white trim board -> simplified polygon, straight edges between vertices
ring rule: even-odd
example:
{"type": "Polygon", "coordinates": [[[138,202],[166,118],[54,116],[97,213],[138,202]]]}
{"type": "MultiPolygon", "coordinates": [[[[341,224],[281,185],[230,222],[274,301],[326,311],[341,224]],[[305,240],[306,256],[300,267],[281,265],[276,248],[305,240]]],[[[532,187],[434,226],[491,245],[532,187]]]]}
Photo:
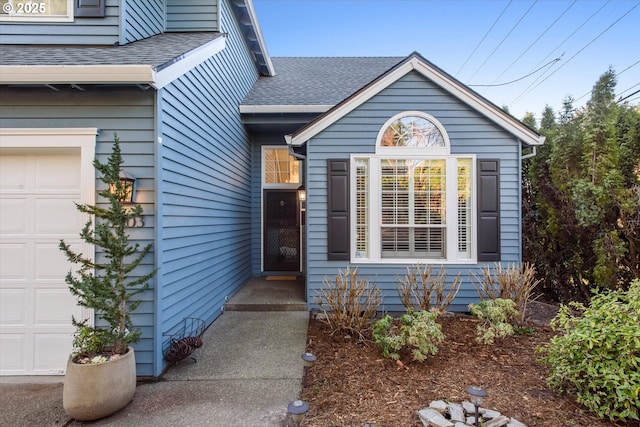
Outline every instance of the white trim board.
{"type": "Polygon", "coordinates": [[[320,104],[316,105],[240,105],[239,111],[243,114],[249,114],[292,113],[325,113],[334,106],[332,105],[323,105],[320,104]]]}
{"type": "Polygon", "coordinates": [[[147,64],[103,65],[0,65],[0,84],[147,84],[159,90],[224,49],[226,45],[226,36],[221,36],[187,53],[171,64],[157,71],[155,66],[147,64]]]}

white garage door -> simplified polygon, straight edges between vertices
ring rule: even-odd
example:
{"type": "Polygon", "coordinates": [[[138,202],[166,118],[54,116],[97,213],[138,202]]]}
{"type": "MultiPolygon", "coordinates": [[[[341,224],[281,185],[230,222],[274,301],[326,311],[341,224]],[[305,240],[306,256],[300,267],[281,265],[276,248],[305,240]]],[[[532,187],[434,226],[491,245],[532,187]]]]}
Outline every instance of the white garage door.
{"type": "Polygon", "coordinates": [[[72,337],[71,316],[82,319],[82,313],[63,278],[71,267],[58,248],[60,238],[80,248],[79,232],[84,222],[73,202],[81,202],[81,187],[80,148],[69,148],[54,150],[32,148],[14,152],[5,150],[0,157],[0,375],[42,375],[63,374],[71,348],[72,337]]]}

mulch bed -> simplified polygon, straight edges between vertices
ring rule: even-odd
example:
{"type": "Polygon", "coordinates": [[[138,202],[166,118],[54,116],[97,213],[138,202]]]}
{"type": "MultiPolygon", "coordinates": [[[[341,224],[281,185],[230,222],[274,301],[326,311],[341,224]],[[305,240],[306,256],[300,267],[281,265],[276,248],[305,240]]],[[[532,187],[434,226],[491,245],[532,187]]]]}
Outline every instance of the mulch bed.
{"type": "Polygon", "coordinates": [[[460,402],[467,399],[466,388],[471,385],[480,386],[488,392],[484,407],[496,410],[529,426],[543,426],[556,427],[577,426],[592,427],[613,425],[607,421],[599,420],[571,398],[552,391],[545,385],[549,368],[537,361],[542,355],[535,350],[546,344],[554,334],[547,323],[557,310],[554,306],[538,303],[533,305],[527,326],[531,333],[511,336],[497,341],[493,346],[475,343],[477,320],[471,316],[446,314],[439,318],[445,338],[436,355],[428,357],[424,363],[412,362],[410,355],[402,355],[402,365],[382,357],[379,348],[370,340],[358,340],[353,337],[330,333],[325,322],[311,319],[308,332],[308,351],[316,355],[317,359],[313,366],[305,369],[302,397],[310,406],[303,426],[362,426],[368,423],[378,426],[422,426],[416,412],[428,406],[433,399],[460,402]]]}

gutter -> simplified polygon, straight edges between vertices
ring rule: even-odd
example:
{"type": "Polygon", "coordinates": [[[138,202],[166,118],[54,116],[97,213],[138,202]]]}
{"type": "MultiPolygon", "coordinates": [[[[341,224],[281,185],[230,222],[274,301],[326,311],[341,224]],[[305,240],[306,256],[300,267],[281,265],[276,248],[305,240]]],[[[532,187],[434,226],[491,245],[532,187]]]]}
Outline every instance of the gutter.
{"type": "Polygon", "coordinates": [[[0,84],[51,84],[145,84],[160,89],[202,63],[225,48],[227,34],[223,35],[199,47],[164,64],[157,65],[145,64],[107,64],[75,65],[0,65],[0,84]]]}

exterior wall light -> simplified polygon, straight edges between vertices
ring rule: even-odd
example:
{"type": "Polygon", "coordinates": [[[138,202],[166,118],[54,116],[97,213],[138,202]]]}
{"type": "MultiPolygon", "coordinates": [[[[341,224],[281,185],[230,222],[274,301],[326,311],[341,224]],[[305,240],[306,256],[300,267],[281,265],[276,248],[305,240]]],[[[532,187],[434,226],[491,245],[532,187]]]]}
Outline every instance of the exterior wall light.
{"type": "Polygon", "coordinates": [[[304,202],[306,201],[306,190],[304,185],[300,185],[302,186],[298,187],[298,195],[299,201],[304,202]]]}
{"type": "Polygon", "coordinates": [[[309,408],[307,402],[300,400],[295,400],[288,405],[288,412],[292,417],[295,423],[299,426],[303,420],[309,408]]]}
{"type": "Polygon", "coordinates": [[[134,204],[134,196],[135,184],[136,178],[132,175],[125,171],[121,170],[119,173],[120,188],[114,184],[110,184],[110,192],[119,199],[119,201],[125,204],[134,204]]]}
{"type": "Polygon", "coordinates": [[[487,392],[481,388],[477,386],[472,386],[467,388],[467,394],[468,392],[470,402],[474,405],[475,409],[475,426],[479,427],[479,407],[482,403],[484,399],[488,396],[487,392]]]}

